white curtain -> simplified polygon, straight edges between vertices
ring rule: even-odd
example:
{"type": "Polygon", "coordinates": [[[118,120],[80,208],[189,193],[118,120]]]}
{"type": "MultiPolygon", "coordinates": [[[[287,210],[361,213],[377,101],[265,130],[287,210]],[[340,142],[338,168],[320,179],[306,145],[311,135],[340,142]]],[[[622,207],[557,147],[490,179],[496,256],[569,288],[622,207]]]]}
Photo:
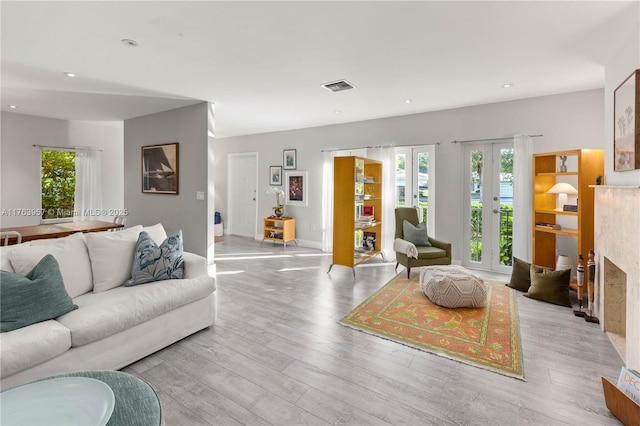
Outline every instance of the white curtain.
{"type": "Polygon", "coordinates": [[[73,219],[77,221],[84,220],[99,220],[103,219],[102,211],[101,168],[101,155],[100,151],[93,149],[76,148],[76,179],[74,207],[77,212],[73,219]]]}
{"type": "Polygon", "coordinates": [[[532,234],[531,230],[532,222],[532,157],[533,151],[532,142],[532,138],[527,135],[515,135],[514,140],[513,171],[513,208],[514,212],[513,221],[513,241],[512,250],[513,256],[531,263],[532,239],[532,234]]]}
{"type": "Polygon", "coordinates": [[[382,233],[383,245],[381,249],[386,260],[391,260],[395,259],[395,253],[393,249],[393,243],[395,232],[395,149],[392,147],[384,147],[380,148],[372,148],[367,150],[367,157],[376,160],[383,162],[383,197],[382,202],[383,210],[382,233]]]}
{"type": "Polygon", "coordinates": [[[322,203],[322,250],[325,252],[332,252],[333,244],[333,218],[334,172],[334,159],[337,153],[336,151],[328,151],[323,153],[323,180],[322,203]]]}

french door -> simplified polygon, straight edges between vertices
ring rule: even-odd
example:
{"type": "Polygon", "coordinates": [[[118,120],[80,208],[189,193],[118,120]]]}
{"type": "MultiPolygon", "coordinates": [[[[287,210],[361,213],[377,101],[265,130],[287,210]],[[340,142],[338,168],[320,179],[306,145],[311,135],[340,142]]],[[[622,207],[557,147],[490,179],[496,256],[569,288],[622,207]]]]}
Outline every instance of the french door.
{"type": "Polygon", "coordinates": [[[421,222],[426,222],[429,235],[435,236],[435,209],[433,203],[435,199],[435,150],[433,145],[395,149],[396,165],[396,207],[415,207],[418,211],[418,215],[421,222]]]}
{"type": "Polygon", "coordinates": [[[503,273],[510,273],[512,260],[513,181],[513,143],[479,144],[467,144],[464,149],[464,235],[463,266],[503,273]]]}

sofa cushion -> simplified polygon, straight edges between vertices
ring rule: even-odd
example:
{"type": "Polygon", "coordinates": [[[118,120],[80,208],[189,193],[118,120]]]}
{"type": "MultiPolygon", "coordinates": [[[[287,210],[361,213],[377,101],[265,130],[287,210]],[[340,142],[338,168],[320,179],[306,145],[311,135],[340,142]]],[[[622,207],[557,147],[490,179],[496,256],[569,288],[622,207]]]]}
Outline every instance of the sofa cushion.
{"type": "Polygon", "coordinates": [[[448,256],[445,250],[432,246],[416,246],[418,251],[418,259],[434,259],[448,256]]]}
{"type": "Polygon", "coordinates": [[[5,333],[1,336],[2,360],[0,364],[0,376],[6,377],[53,358],[67,351],[71,346],[71,335],[68,329],[55,320],[49,320],[5,333]]]}
{"type": "Polygon", "coordinates": [[[171,280],[154,282],[149,284],[131,287],[120,287],[101,293],[88,293],[73,300],[80,308],[59,318],[59,322],[71,330],[72,346],[77,347],[99,340],[156,317],[174,309],[205,297],[212,293],[215,289],[215,279],[206,276],[193,279],[171,280]]]}
{"type": "Polygon", "coordinates": [[[412,243],[417,246],[431,246],[428,235],[425,222],[422,222],[415,226],[407,220],[404,220],[403,225],[403,239],[412,243]]]}
{"type": "Polygon", "coordinates": [[[166,231],[161,223],[151,226],[144,226],[143,231],[147,232],[156,244],[160,245],[167,237],[166,231]]]}
{"type": "Polygon", "coordinates": [[[116,232],[104,232],[88,233],[86,236],[87,247],[91,263],[93,278],[93,292],[97,293],[111,289],[122,285],[130,277],[135,247],[139,235],[143,228],[140,224],[139,225],[116,232]]]}
{"type": "Polygon", "coordinates": [[[90,291],[93,287],[91,266],[83,233],[77,233],[63,238],[32,241],[28,244],[22,244],[15,247],[8,255],[15,272],[25,275],[47,254],[51,254],[57,260],[67,293],[73,298],[90,291]]]}
{"type": "Polygon", "coordinates": [[[9,259],[9,255],[10,251],[16,246],[0,246],[0,270],[11,272],[15,272],[12,266],[9,259]]]}
{"type": "Polygon", "coordinates": [[[77,308],[73,303],[66,290],[56,260],[52,255],[48,254],[30,271],[25,275],[0,270],[1,295],[0,300],[0,332],[7,332],[33,324],[55,318],[77,308]]]}
{"type": "Polygon", "coordinates": [[[131,278],[125,282],[124,286],[133,286],[146,283],[171,279],[182,279],[184,276],[184,265],[183,254],[182,231],[180,230],[166,239],[160,245],[156,244],[146,231],[141,232],[137,241],[131,274],[131,278]]]}

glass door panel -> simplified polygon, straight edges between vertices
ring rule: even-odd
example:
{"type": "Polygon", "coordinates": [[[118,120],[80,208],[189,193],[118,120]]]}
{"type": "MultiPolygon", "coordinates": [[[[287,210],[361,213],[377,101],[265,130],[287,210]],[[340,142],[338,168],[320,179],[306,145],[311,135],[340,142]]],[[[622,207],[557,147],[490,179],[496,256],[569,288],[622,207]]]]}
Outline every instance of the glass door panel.
{"type": "Polygon", "coordinates": [[[466,224],[464,230],[465,249],[463,255],[463,265],[476,268],[506,273],[510,272],[511,260],[513,204],[513,148],[511,143],[501,144],[474,144],[465,147],[465,207],[464,219],[466,224]]]}

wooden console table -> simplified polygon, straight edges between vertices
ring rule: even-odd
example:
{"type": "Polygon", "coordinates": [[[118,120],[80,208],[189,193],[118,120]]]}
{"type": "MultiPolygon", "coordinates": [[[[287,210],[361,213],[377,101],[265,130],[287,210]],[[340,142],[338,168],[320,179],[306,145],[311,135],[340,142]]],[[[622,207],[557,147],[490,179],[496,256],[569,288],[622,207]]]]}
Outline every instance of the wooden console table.
{"type": "Polygon", "coordinates": [[[297,244],[295,237],[295,219],[291,217],[283,217],[272,216],[264,218],[263,235],[262,243],[266,240],[277,242],[282,242],[285,248],[288,241],[293,241],[297,244]]]}
{"type": "MultiPolygon", "coordinates": [[[[99,221],[78,221],[76,222],[69,222],[50,224],[45,224],[30,226],[7,228],[0,229],[0,232],[15,231],[19,232],[22,237],[22,242],[25,242],[40,239],[61,238],[79,232],[94,232],[105,231],[124,227],[124,224],[114,224],[113,222],[99,221]]],[[[9,237],[9,244],[15,244],[15,238],[9,237]]]]}

